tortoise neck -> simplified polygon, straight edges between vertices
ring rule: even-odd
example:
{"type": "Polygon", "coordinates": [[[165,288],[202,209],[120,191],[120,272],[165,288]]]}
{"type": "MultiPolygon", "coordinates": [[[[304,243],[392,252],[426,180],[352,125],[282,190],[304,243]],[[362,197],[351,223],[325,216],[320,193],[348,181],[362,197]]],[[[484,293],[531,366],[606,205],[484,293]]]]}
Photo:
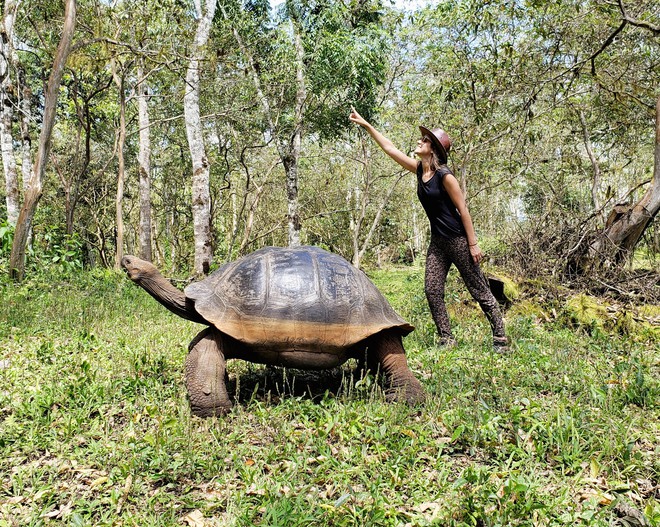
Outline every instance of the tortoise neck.
{"type": "Polygon", "coordinates": [[[161,275],[153,277],[143,277],[137,283],[150,294],[155,299],[173,313],[181,317],[191,321],[203,324],[208,325],[208,322],[198,314],[194,308],[194,304],[191,300],[187,298],[183,292],[176,288],[166,279],[161,275]]]}

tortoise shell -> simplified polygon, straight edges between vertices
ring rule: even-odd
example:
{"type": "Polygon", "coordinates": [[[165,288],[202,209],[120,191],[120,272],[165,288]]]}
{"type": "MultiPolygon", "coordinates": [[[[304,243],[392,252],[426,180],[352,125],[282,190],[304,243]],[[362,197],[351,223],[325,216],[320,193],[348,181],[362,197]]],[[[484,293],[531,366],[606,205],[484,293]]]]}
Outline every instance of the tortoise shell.
{"type": "Polygon", "coordinates": [[[185,289],[186,296],[193,301],[197,312],[220,331],[256,349],[280,352],[345,353],[349,347],[385,329],[397,328],[403,336],[415,329],[399,316],[367,276],[341,257],[316,247],[275,248],[266,247],[221,267],[203,281],[188,285],[185,289]]]}

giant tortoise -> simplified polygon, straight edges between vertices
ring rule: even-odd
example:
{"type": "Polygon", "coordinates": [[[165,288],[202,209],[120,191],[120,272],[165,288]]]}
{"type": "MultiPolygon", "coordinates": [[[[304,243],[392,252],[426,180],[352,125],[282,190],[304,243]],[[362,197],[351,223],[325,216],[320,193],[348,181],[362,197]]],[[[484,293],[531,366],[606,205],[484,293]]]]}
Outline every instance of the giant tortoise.
{"type": "Polygon", "coordinates": [[[385,391],[387,400],[416,404],[424,400],[424,390],[408,367],[401,337],[415,329],[397,314],[367,276],[341,257],[316,247],[277,248],[266,247],[222,266],[202,281],[189,284],[182,293],[159,273],[153,264],[133,256],[124,256],[122,265],[131,279],[172,312],[186,319],[208,326],[191,342],[185,368],[192,413],[201,417],[224,414],[232,407],[225,383],[225,360],[236,358],[258,363],[304,369],[325,369],[340,365],[350,358],[365,359],[369,368],[378,368],[387,380],[385,391]]]}

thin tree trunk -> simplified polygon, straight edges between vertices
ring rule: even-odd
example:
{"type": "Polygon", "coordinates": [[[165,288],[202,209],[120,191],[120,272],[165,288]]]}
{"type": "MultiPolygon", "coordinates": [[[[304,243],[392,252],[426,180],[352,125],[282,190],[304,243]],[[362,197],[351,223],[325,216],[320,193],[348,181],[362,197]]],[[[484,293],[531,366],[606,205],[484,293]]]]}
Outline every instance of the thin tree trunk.
{"type": "Polygon", "coordinates": [[[173,234],[174,233],[175,213],[171,212],[166,218],[166,226],[165,239],[170,241],[169,245],[170,251],[170,261],[173,270],[176,266],[176,260],[178,256],[176,241],[173,234]]]}
{"type": "MultiPolygon", "coordinates": [[[[270,185],[270,177],[272,173],[277,165],[277,162],[273,162],[266,172],[261,185],[255,182],[254,185],[255,189],[254,198],[249,208],[248,214],[246,219],[243,237],[238,251],[239,255],[243,254],[251,240],[250,238],[254,224],[255,216],[259,206],[261,198],[269,185],[270,185]]],[[[248,190],[246,186],[246,192],[248,190]]]]}
{"type": "Polygon", "coordinates": [[[360,189],[357,180],[350,190],[348,191],[346,199],[347,203],[347,207],[350,212],[349,217],[349,232],[351,233],[352,243],[352,263],[355,267],[359,267],[358,255],[359,253],[359,234],[361,226],[361,218],[363,215],[363,210],[360,211],[360,216],[356,217],[352,212],[356,207],[357,202],[364,203],[364,200],[360,199],[361,190],[360,189]]]}
{"type": "Polygon", "coordinates": [[[153,251],[155,256],[154,261],[157,267],[162,267],[164,263],[164,255],[163,250],[159,242],[160,238],[159,225],[157,221],[152,224],[153,231],[152,229],[153,251]]]}
{"type": "Polygon", "coordinates": [[[74,207],[72,204],[72,185],[73,179],[67,179],[66,175],[59,165],[57,158],[53,155],[51,158],[53,164],[56,172],[58,174],[64,195],[64,196],[66,231],[67,235],[71,235],[73,232],[73,211],[74,207]]]}
{"type": "Polygon", "coordinates": [[[406,174],[401,174],[392,185],[385,196],[380,203],[367,235],[364,240],[357,259],[356,267],[359,267],[361,261],[370,245],[372,237],[380,223],[380,220],[385,209],[397,185],[406,174]]]}
{"type": "Polygon", "coordinates": [[[125,168],[124,149],[126,137],[126,128],[125,109],[126,103],[124,89],[124,82],[123,75],[120,84],[120,113],[118,155],[118,169],[116,199],[116,240],[115,269],[120,269],[123,256],[124,231],[123,214],[123,200],[125,180],[125,168]]]}
{"type": "MultiPolygon", "coordinates": [[[[601,184],[601,172],[599,163],[594,153],[589,135],[589,131],[584,113],[581,109],[579,116],[582,128],[585,147],[588,156],[592,165],[593,171],[593,175],[591,188],[592,204],[594,210],[602,209],[599,197],[599,193],[601,184]]],[[[599,215],[602,220],[602,211],[599,215]]]]}
{"type": "Polygon", "coordinates": [[[250,240],[250,237],[254,223],[255,214],[259,204],[262,195],[265,188],[265,184],[259,186],[255,184],[255,195],[249,210],[245,223],[244,234],[239,247],[239,255],[244,252],[250,240]]]}
{"type": "Polygon", "coordinates": [[[192,161],[192,207],[195,250],[194,259],[194,273],[198,276],[209,273],[212,257],[210,185],[210,167],[206,153],[202,129],[199,104],[200,90],[200,64],[203,54],[203,49],[207,44],[216,7],[216,0],[207,0],[206,7],[206,12],[202,12],[202,7],[197,3],[199,19],[191,56],[186,75],[186,88],[184,98],[184,111],[186,130],[192,161]]]}
{"type": "Polygon", "coordinates": [[[232,187],[231,174],[227,174],[227,183],[231,191],[230,197],[231,207],[231,230],[228,237],[228,246],[231,250],[238,228],[238,200],[237,196],[236,189],[232,187]]]}
{"type": "Polygon", "coordinates": [[[20,197],[12,131],[14,101],[11,100],[15,91],[10,70],[12,65],[16,65],[17,61],[13,47],[13,30],[17,7],[17,3],[12,0],[6,0],[0,30],[0,147],[5,180],[7,215],[8,224],[15,226],[18,220],[20,205],[20,197]]]}
{"type": "Polygon", "coordinates": [[[21,146],[22,162],[21,170],[22,174],[22,182],[23,192],[28,188],[32,172],[31,140],[30,131],[30,123],[32,116],[31,110],[32,92],[25,78],[25,73],[23,68],[19,66],[19,82],[21,90],[21,98],[19,106],[20,110],[21,146]]]}
{"type": "Polygon", "coordinates": [[[360,205],[359,214],[356,218],[351,214],[350,225],[353,249],[352,264],[359,269],[362,260],[366,252],[369,247],[373,236],[379,224],[384,210],[390,198],[398,184],[405,175],[401,173],[391,186],[381,201],[366,236],[360,244],[360,233],[363,232],[363,227],[371,196],[371,189],[373,180],[370,159],[364,143],[362,141],[362,152],[365,177],[365,181],[363,189],[356,183],[349,197],[349,207],[352,211],[355,207],[350,204],[351,194],[354,196],[354,202],[360,205]]]}
{"type": "Polygon", "coordinates": [[[304,51],[299,30],[294,23],[294,43],[296,54],[296,91],[295,114],[295,126],[287,159],[284,165],[286,172],[286,182],[288,209],[287,219],[288,227],[288,246],[299,246],[301,226],[298,209],[298,172],[302,138],[303,115],[306,98],[306,91],[304,71],[304,51]]]}
{"type": "MultiPolygon", "coordinates": [[[[347,195],[347,202],[348,210],[351,211],[349,221],[349,230],[351,234],[352,242],[352,263],[355,267],[359,267],[359,256],[360,250],[359,241],[359,237],[366,212],[366,208],[367,198],[362,198],[362,192],[359,172],[355,174],[355,179],[347,195]],[[357,210],[357,203],[360,203],[359,215],[353,214],[352,211],[357,210]]],[[[360,144],[361,148],[365,180],[365,191],[368,192],[370,175],[371,175],[369,154],[363,137],[361,136],[360,144]]]]}
{"type": "Polygon", "coordinates": [[[119,91],[120,113],[118,136],[118,145],[117,149],[118,163],[117,186],[115,200],[115,219],[116,223],[115,250],[115,259],[114,268],[118,270],[121,268],[121,261],[123,257],[124,233],[123,210],[123,199],[125,183],[125,167],[124,150],[126,138],[126,118],[125,114],[126,106],[125,86],[124,71],[118,72],[115,60],[113,58],[112,63],[112,73],[119,91]]]}
{"type": "Polygon", "coordinates": [[[360,203],[360,214],[358,218],[353,221],[354,227],[353,234],[353,251],[352,264],[359,269],[362,260],[367,250],[370,246],[372,238],[380,222],[384,210],[396,187],[405,174],[400,174],[388,190],[386,194],[381,201],[367,233],[367,234],[360,245],[359,234],[363,231],[363,227],[370,195],[369,189],[370,185],[368,181],[363,192],[356,188],[356,196],[361,196],[360,203]]]}
{"type": "Polygon", "coordinates": [[[148,85],[144,76],[143,66],[141,61],[137,69],[138,83],[137,89],[139,132],[139,151],[138,155],[139,173],[140,205],[139,233],[140,253],[142,259],[152,262],[152,250],[151,237],[152,233],[151,220],[151,201],[150,158],[151,154],[150,141],[150,122],[148,108],[148,85]]]}
{"type": "MultiPolygon", "coordinates": [[[[300,234],[301,226],[298,209],[298,165],[300,156],[303,124],[303,114],[306,101],[306,89],[304,73],[304,51],[298,29],[294,26],[293,30],[296,55],[296,97],[294,129],[290,140],[284,140],[281,136],[281,131],[275,121],[268,98],[263,91],[253,57],[244,43],[240,34],[234,26],[233,31],[237,43],[249,66],[249,72],[261,104],[271,133],[275,140],[278,153],[286,174],[288,241],[289,246],[300,245],[300,234]]],[[[228,20],[227,13],[221,5],[224,17],[228,20]]]]}
{"type": "Polygon", "coordinates": [[[50,149],[52,131],[54,126],[59,89],[64,69],[71,47],[75,27],[76,7],[76,0],[66,0],[63,30],[61,39],[56,52],[45,95],[43,119],[38,148],[33,172],[19,216],[14,237],[10,259],[10,276],[16,280],[20,280],[24,277],[25,263],[25,250],[35,212],[43,192],[43,179],[50,149]]]}
{"type": "Polygon", "coordinates": [[[467,171],[465,162],[460,168],[459,170],[460,174],[460,187],[464,196],[468,195],[467,194],[467,177],[466,173],[467,171]]]}
{"type": "Polygon", "coordinates": [[[299,136],[297,132],[294,136],[294,141],[292,151],[283,161],[286,174],[287,208],[288,243],[289,247],[300,246],[300,224],[298,212],[298,169],[299,149],[299,136]],[[298,147],[294,146],[296,141],[298,144],[298,147]],[[297,141],[295,135],[298,135],[297,141]]]}
{"type": "Polygon", "coordinates": [[[18,181],[18,176],[14,153],[12,133],[12,124],[13,116],[12,103],[9,98],[8,91],[8,83],[3,82],[3,86],[0,89],[0,103],[1,107],[0,124],[0,146],[2,153],[2,162],[4,171],[7,214],[7,220],[9,224],[14,226],[17,224],[20,207],[20,197],[18,181]]]}
{"type": "MultiPolygon", "coordinates": [[[[32,163],[32,143],[30,133],[30,123],[32,119],[32,92],[27,82],[24,68],[18,63],[18,78],[21,97],[19,105],[20,115],[21,143],[21,157],[22,161],[21,166],[22,191],[25,192],[29,186],[33,168],[32,163]]],[[[32,242],[32,231],[27,233],[27,246],[30,247],[32,242]]]]}
{"type": "Polygon", "coordinates": [[[67,234],[71,236],[74,232],[74,214],[81,195],[81,187],[87,176],[88,169],[91,161],[91,134],[92,130],[90,110],[90,97],[83,100],[83,106],[78,108],[79,116],[79,122],[78,135],[75,160],[79,160],[82,156],[81,162],[75,164],[80,166],[77,171],[73,171],[70,187],[72,191],[71,198],[67,211],[67,234]],[[80,156],[80,134],[84,132],[84,153],[80,156]]]}

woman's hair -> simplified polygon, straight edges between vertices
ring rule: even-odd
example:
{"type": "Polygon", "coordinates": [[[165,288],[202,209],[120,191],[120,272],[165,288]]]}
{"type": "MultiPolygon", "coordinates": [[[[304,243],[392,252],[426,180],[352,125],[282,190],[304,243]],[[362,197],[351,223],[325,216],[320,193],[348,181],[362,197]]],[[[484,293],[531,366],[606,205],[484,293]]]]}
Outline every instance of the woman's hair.
{"type": "Polygon", "coordinates": [[[442,158],[435,149],[436,148],[432,148],[431,168],[434,172],[447,163],[447,160],[442,158]]]}

